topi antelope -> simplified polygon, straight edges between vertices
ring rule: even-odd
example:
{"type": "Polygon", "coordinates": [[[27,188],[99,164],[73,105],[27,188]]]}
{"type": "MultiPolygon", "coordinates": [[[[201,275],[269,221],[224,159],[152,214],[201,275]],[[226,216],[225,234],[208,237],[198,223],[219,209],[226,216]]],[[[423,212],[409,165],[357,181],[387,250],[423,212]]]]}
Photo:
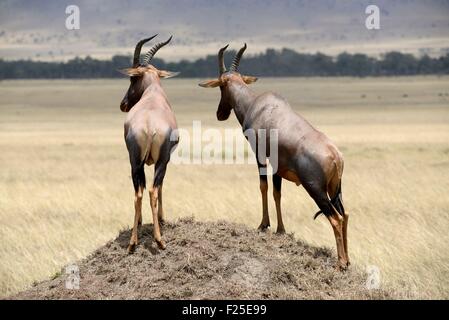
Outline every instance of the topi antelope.
{"type": "Polygon", "coordinates": [[[135,191],[135,215],[132,233],[128,248],[129,253],[133,252],[138,242],[137,229],[142,223],[142,202],[143,192],[146,186],[144,166],[154,164],[154,175],[153,184],[149,192],[153,221],[154,238],[160,248],[165,250],[165,244],[161,237],[159,222],[163,222],[162,193],[163,182],[170,156],[178,142],[176,120],[165,93],[161,86],[160,78],[167,78],[177,74],[157,69],[149,63],[158,50],[169,43],[172,37],[166,41],[158,43],[151,48],[140,63],[140,54],[142,46],[157,35],[139,41],[135,48],[132,68],[124,69],[125,73],[130,76],[130,86],[120,105],[121,111],[128,112],[124,126],[124,136],[130,159],[132,179],[135,191]]]}
{"type": "MultiPolygon", "coordinates": [[[[246,48],[246,43],[236,55],[229,70],[226,70],[223,54],[228,46],[220,49],[218,54],[219,68],[219,78],[202,82],[198,85],[208,88],[220,87],[221,97],[216,114],[219,121],[228,119],[232,109],[244,131],[249,129],[256,133],[256,139],[270,139],[270,132],[276,129],[278,138],[277,170],[273,175],[273,196],[275,201],[277,214],[277,233],[285,233],[281,211],[281,188],[282,178],[291,181],[298,185],[302,185],[320,209],[315,218],[322,212],[330,222],[335,236],[338,256],[338,268],[344,270],[349,264],[347,241],[348,214],[345,212],[342,201],[341,182],[343,167],[343,160],[342,155],[334,144],[322,133],[314,128],[310,123],[293,111],[285,99],[274,93],[254,94],[247,85],[255,82],[258,78],[242,75],[238,71],[239,62],[246,48]],[[266,137],[259,137],[260,130],[265,131],[266,137]]],[[[257,159],[260,181],[260,189],[262,196],[262,219],[259,229],[264,230],[270,226],[268,211],[267,196],[268,188],[266,170],[267,163],[257,159]]],[[[258,155],[257,146],[251,144],[253,151],[258,155]]]]}

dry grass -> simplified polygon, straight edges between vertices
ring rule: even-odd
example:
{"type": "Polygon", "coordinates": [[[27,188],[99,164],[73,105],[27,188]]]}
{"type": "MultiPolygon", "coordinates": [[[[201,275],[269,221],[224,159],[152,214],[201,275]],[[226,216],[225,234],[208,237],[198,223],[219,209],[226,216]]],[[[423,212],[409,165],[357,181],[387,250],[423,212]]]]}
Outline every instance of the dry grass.
{"type": "Polygon", "coordinates": [[[139,228],[139,238],[141,243],[131,256],[126,251],[131,233],[129,229],[119,233],[117,238],[98,248],[86,258],[76,262],[79,269],[80,281],[80,290],[68,290],[65,284],[67,277],[64,269],[61,274],[10,297],[12,299],[190,299],[196,300],[211,299],[383,299],[408,298],[409,296],[387,290],[368,290],[365,285],[366,279],[364,272],[354,266],[345,273],[339,272],[335,269],[335,258],[329,249],[310,246],[288,235],[280,236],[276,234],[259,232],[248,226],[221,221],[215,222],[198,222],[188,216],[164,225],[164,237],[169,245],[168,250],[159,250],[153,238],[153,225],[146,224],[139,228]]]}
{"type": "MultiPolygon", "coordinates": [[[[252,86],[259,93],[270,88],[284,95],[297,110],[333,139],[345,154],[345,167],[343,192],[347,209],[351,215],[349,234],[350,252],[353,262],[363,269],[367,265],[379,265],[385,287],[406,289],[422,298],[449,298],[449,256],[448,245],[449,197],[449,77],[418,77],[408,78],[350,79],[264,79],[252,86]]],[[[127,152],[123,142],[122,126],[124,115],[120,113],[118,104],[128,85],[127,79],[119,80],[77,81],[10,81],[0,83],[0,269],[0,296],[12,294],[39,280],[49,277],[67,263],[81,258],[117,235],[118,231],[133,224],[133,194],[127,152]]],[[[256,167],[248,165],[173,165],[169,167],[164,186],[166,212],[169,219],[193,215],[198,221],[223,219],[256,227],[261,220],[261,208],[256,167]]],[[[221,124],[214,119],[219,97],[219,90],[205,90],[196,86],[196,80],[174,80],[163,82],[176,112],[180,127],[189,128],[192,120],[201,120],[204,127],[238,127],[235,119],[221,124]]],[[[325,219],[311,220],[316,208],[303,189],[284,182],[283,195],[284,222],[288,231],[311,244],[334,248],[333,234],[325,219]]],[[[150,222],[149,201],[144,201],[144,222],[150,222]]],[[[270,216],[275,227],[274,203],[270,200],[270,216]]]]}

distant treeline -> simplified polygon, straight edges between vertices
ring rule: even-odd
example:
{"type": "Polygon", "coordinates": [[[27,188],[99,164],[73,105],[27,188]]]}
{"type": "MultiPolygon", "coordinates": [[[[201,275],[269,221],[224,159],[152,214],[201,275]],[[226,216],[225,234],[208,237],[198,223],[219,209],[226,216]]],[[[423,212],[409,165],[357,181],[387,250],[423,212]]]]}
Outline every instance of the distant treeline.
{"type": "MultiPolygon", "coordinates": [[[[249,75],[282,77],[291,76],[360,76],[426,75],[433,74],[449,74],[449,53],[442,57],[432,58],[426,55],[419,58],[412,55],[398,52],[389,52],[383,55],[378,59],[362,54],[353,54],[343,53],[335,57],[329,56],[321,53],[311,54],[298,53],[290,49],[283,49],[279,51],[272,49],[267,49],[265,53],[254,55],[244,55],[240,68],[241,72],[249,75]]],[[[98,60],[90,57],[73,59],[67,62],[46,62],[25,60],[13,61],[7,61],[0,59],[0,79],[79,78],[115,78],[123,76],[117,70],[131,66],[131,57],[118,55],[109,60],[98,60]]],[[[211,77],[216,76],[218,71],[217,55],[210,55],[204,58],[193,61],[166,62],[157,58],[153,59],[152,64],[161,69],[180,72],[180,77],[211,77]]],[[[235,52],[231,51],[224,56],[229,66],[235,52]]]]}

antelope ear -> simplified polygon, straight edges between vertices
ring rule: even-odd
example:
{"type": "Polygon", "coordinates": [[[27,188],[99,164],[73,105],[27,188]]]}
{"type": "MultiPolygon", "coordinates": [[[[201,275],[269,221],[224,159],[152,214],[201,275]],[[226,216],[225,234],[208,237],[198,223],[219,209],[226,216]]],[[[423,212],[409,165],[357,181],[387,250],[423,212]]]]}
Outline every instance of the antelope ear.
{"type": "Polygon", "coordinates": [[[257,81],[258,79],[257,77],[249,76],[242,76],[243,81],[247,84],[251,84],[257,81]]]}
{"type": "Polygon", "coordinates": [[[206,88],[214,88],[220,86],[222,84],[221,80],[217,79],[212,79],[214,80],[207,80],[201,83],[199,83],[199,86],[206,88]]]}
{"type": "Polygon", "coordinates": [[[158,74],[160,78],[162,78],[166,79],[174,77],[180,74],[180,72],[174,72],[162,70],[158,70],[158,74]]]}
{"type": "Polygon", "coordinates": [[[134,68],[128,68],[119,70],[119,72],[123,74],[131,77],[132,76],[141,76],[143,73],[142,69],[138,67],[134,68]]]}

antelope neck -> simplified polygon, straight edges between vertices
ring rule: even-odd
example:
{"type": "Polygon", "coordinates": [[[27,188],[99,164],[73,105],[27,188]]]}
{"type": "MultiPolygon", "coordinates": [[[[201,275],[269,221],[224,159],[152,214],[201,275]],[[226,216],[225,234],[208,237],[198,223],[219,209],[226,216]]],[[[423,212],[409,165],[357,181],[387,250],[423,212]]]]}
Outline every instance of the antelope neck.
{"type": "Polygon", "coordinates": [[[230,83],[229,88],[235,114],[240,124],[243,125],[245,117],[253,102],[255,98],[255,95],[249,88],[245,83],[238,83],[232,82],[234,83],[230,83]]]}

